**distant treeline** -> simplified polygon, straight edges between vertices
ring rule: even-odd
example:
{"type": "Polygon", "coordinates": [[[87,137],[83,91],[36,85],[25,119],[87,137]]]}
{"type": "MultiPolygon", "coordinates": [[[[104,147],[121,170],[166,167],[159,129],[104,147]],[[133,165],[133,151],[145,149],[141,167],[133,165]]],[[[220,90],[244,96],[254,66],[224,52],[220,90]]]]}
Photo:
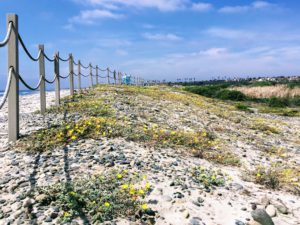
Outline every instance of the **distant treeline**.
{"type": "Polygon", "coordinates": [[[172,85],[179,85],[188,86],[195,85],[193,86],[206,85],[219,85],[225,88],[227,88],[233,86],[237,87],[238,86],[254,86],[252,87],[259,86],[272,86],[280,84],[284,84],[291,88],[298,87],[300,87],[300,77],[289,78],[289,77],[278,77],[274,78],[252,78],[233,80],[212,80],[202,81],[182,82],[170,82],[167,84],[172,85]]]}

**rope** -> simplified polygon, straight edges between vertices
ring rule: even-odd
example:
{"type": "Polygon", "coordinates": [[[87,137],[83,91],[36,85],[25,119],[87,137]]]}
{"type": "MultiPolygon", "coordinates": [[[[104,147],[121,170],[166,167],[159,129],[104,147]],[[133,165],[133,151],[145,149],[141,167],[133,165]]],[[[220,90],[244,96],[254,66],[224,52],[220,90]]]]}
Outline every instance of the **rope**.
{"type": "Polygon", "coordinates": [[[74,75],[77,76],[79,75],[73,72],[74,75]]]}
{"type": "Polygon", "coordinates": [[[65,79],[69,77],[70,76],[70,72],[67,76],[63,76],[59,75],[60,78],[65,79]]]}
{"type": "Polygon", "coordinates": [[[81,73],[79,74],[85,77],[88,77],[89,75],[90,74],[86,75],[85,75],[81,73]]]}
{"type": "Polygon", "coordinates": [[[58,59],[64,62],[65,62],[69,61],[70,57],[69,57],[66,59],[64,59],[59,56],[58,59]]]}
{"type": "Polygon", "coordinates": [[[100,78],[107,78],[107,76],[102,77],[102,76],[99,75],[100,78]]]}
{"type": "Polygon", "coordinates": [[[46,59],[50,62],[54,62],[55,61],[55,57],[52,59],[47,56],[44,52],[42,52],[46,59]]]}
{"type": "Polygon", "coordinates": [[[78,66],[78,62],[77,64],[73,59],[73,64],[77,66],[78,66]]]}
{"type": "Polygon", "coordinates": [[[54,81],[50,81],[45,78],[45,81],[50,84],[53,84],[57,78],[57,76],[55,76],[53,80],[54,81]]]}
{"type": "Polygon", "coordinates": [[[106,71],[107,71],[107,69],[103,69],[99,68],[98,69],[103,72],[106,71]]]}
{"type": "Polygon", "coordinates": [[[12,23],[11,21],[9,24],[8,30],[5,37],[3,41],[0,42],[0,47],[2,47],[6,46],[6,45],[8,42],[10,38],[11,33],[13,24],[12,23]]]}
{"type": "Polygon", "coordinates": [[[41,55],[41,49],[39,52],[37,58],[35,58],[31,55],[29,51],[26,47],[26,46],[23,41],[20,35],[18,33],[18,38],[21,44],[21,45],[23,48],[28,57],[33,61],[36,61],[34,62],[38,61],[41,55]]]}
{"type": "Polygon", "coordinates": [[[7,99],[10,88],[10,87],[12,76],[13,67],[10,67],[9,72],[8,78],[6,86],[5,91],[2,98],[0,102],[0,109],[2,109],[7,99]]]}
{"type": "Polygon", "coordinates": [[[36,87],[32,87],[26,83],[20,74],[18,74],[20,80],[23,84],[24,86],[33,91],[38,90],[40,86],[41,82],[43,78],[41,76],[38,83],[36,87]]]}
{"type": "Polygon", "coordinates": [[[86,69],[90,68],[89,67],[88,65],[87,67],[81,64],[82,67],[86,69]]]}

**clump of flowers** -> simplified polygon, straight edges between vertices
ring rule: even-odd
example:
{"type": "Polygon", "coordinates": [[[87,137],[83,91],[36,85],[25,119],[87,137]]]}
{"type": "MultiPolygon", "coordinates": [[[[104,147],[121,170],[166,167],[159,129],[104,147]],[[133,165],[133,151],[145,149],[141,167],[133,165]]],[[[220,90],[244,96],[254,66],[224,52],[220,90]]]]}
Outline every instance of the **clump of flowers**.
{"type": "Polygon", "coordinates": [[[156,145],[160,145],[164,147],[183,146],[185,146],[191,148],[196,148],[205,150],[210,149],[215,145],[215,143],[213,139],[208,132],[204,130],[195,132],[193,131],[175,130],[167,129],[159,127],[155,125],[151,127],[143,126],[143,130],[146,136],[148,136],[152,143],[156,145]]]}
{"type": "Polygon", "coordinates": [[[194,181],[202,185],[206,188],[216,187],[225,186],[226,181],[231,179],[230,178],[227,174],[224,173],[220,170],[215,170],[211,168],[206,168],[202,166],[200,166],[192,169],[192,176],[194,181]]]}
{"type": "Polygon", "coordinates": [[[72,221],[73,218],[80,216],[84,213],[90,219],[94,222],[98,221],[101,222],[112,220],[119,217],[125,217],[139,214],[142,215],[144,211],[150,210],[148,206],[144,201],[145,196],[151,191],[151,186],[147,180],[143,179],[141,175],[137,173],[130,173],[127,171],[111,171],[106,173],[95,175],[86,179],[75,180],[69,183],[59,183],[52,186],[44,187],[38,189],[36,194],[45,194],[48,196],[47,200],[42,203],[46,205],[52,204],[60,207],[62,211],[61,218],[62,222],[72,221]]]}
{"type": "Polygon", "coordinates": [[[261,165],[256,166],[253,170],[249,170],[245,172],[245,179],[246,179],[265,186],[272,189],[278,189],[283,188],[287,190],[295,193],[300,194],[300,169],[299,167],[291,166],[284,164],[273,163],[269,166],[265,166],[261,165]]]}

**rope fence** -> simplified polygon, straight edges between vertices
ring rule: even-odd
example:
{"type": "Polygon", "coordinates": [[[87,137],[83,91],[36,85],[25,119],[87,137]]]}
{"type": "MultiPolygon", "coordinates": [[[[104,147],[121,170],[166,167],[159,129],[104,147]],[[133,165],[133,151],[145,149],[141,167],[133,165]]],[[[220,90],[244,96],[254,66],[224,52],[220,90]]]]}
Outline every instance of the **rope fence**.
{"type": "MultiPolygon", "coordinates": [[[[90,77],[90,87],[94,86],[94,78],[96,78],[96,85],[100,84],[99,79],[107,79],[107,83],[111,85],[111,78],[114,84],[124,84],[123,79],[123,73],[112,70],[108,67],[105,69],[101,69],[98,65],[94,66],[91,63],[87,66],[83,65],[80,60],[74,61],[72,53],[66,58],[60,57],[58,51],[52,58],[47,55],[44,50],[44,45],[38,45],[38,54],[35,58],[28,49],[19,32],[18,25],[18,16],[15,14],[7,14],[7,29],[5,37],[0,43],[0,48],[7,46],[8,50],[7,60],[8,59],[8,73],[5,89],[2,97],[0,101],[0,110],[3,108],[6,102],[8,103],[8,140],[15,142],[19,137],[19,83],[23,84],[28,89],[34,91],[39,90],[40,94],[40,111],[43,115],[46,111],[46,84],[54,84],[55,88],[55,105],[60,106],[60,86],[61,84],[60,79],[69,79],[70,96],[74,96],[74,76],[77,76],[77,91],[81,93],[81,77],[90,77]],[[19,45],[21,46],[29,59],[39,64],[39,79],[36,86],[32,86],[27,83],[24,78],[19,72],[19,45]],[[54,77],[50,80],[46,78],[45,63],[45,59],[53,64],[54,68],[54,77]],[[69,72],[67,76],[61,76],[59,62],[69,62],[69,72]],[[82,73],[82,69],[89,69],[89,74],[82,73]],[[98,72],[105,72],[106,76],[101,76],[98,72]],[[74,72],[74,66],[77,66],[77,73],[74,72]]],[[[140,78],[137,79],[134,77],[133,85],[144,85],[149,83],[140,78]]]]}

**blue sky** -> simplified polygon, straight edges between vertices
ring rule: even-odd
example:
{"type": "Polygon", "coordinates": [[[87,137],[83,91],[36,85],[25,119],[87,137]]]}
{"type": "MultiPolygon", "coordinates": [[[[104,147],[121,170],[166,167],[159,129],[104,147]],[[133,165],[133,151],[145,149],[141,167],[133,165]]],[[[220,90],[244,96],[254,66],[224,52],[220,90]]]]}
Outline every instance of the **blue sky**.
{"type": "MultiPolygon", "coordinates": [[[[90,62],[103,68],[108,66],[149,79],[163,79],[174,80],[178,78],[191,77],[198,79],[208,79],[219,76],[235,77],[277,75],[291,75],[300,74],[300,2],[293,0],[278,1],[216,0],[206,1],[184,0],[13,0],[0,0],[0,41],[4,38],[6,30],[6,13],[15,13],[19,15],[19,31],[25,42],[33,54],[37,56],[37,45],[41,43],[45,44],[46,52],[50,55],[59,50],[61,56],[66,57],[71,51],[76,59],[81,59],[86,65],[90,62]]],[[[20,72],[32,83],[37,80],[38,72],[38,66],[24,57],[24,53],[20,48],[20,72]]],[[[4,86],[5,80],[7,49],[0,49],[0,75],[0,88],[4,86]]],[[[52,78],[52,67],[49,63],[47,67],[47,76],[52,78]]],[[[67,64],[61,63],[61,71],[67,74],[67,64]]]]}

